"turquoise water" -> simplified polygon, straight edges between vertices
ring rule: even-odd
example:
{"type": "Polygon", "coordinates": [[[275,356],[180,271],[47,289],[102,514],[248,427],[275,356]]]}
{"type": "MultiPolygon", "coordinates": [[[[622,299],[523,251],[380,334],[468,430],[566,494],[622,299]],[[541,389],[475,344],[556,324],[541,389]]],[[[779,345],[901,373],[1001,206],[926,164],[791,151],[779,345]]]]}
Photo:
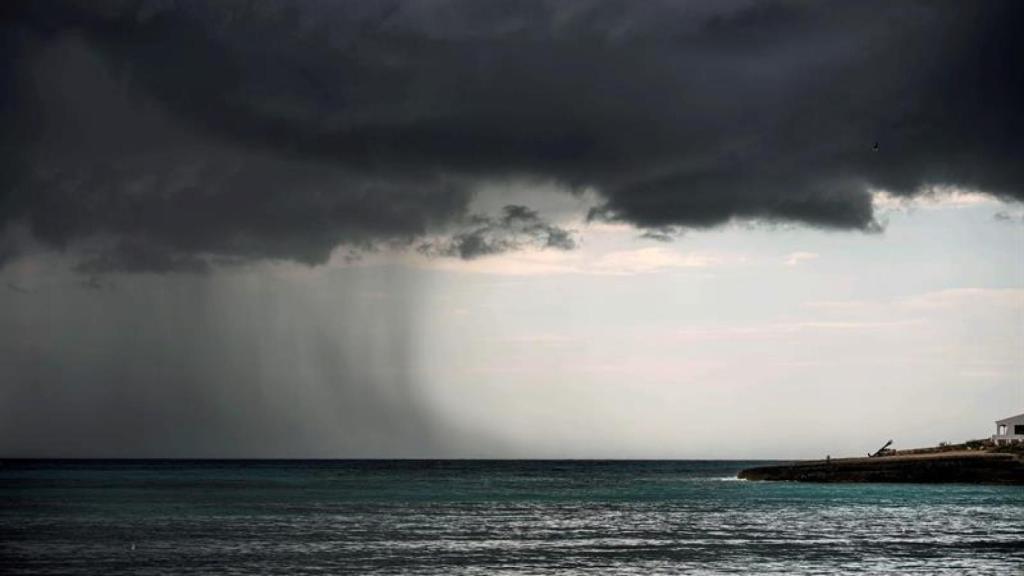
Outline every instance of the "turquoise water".
{"type": "Polygon", "coordinates": [[[737,481],[734,474],[754,462],[480,461],[6,461],[0,468],[0,574],[155,574],[206,573],[267,574],[880,574],[1024,574],[1024,488],[957,485],[820,485],[737,481]]]}

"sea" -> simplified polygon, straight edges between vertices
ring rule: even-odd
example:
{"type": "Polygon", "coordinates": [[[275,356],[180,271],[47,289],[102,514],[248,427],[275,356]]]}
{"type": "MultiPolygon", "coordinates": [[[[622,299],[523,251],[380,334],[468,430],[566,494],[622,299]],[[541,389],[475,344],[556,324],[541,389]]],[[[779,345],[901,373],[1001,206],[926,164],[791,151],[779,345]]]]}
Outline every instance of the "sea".
{"type": "Polygon", "coordinates": [[[816,484],[737,481],[736,472],[757,462],[723,461],[546,461],[282,460],[278,461],[94,460],[7,460],[0,462],[0,574],[110,575],[233,574],[442,574],[447,575],[704,574],[1024,574],[1024,490],[1020,487],[968,485],[816,484]]]}

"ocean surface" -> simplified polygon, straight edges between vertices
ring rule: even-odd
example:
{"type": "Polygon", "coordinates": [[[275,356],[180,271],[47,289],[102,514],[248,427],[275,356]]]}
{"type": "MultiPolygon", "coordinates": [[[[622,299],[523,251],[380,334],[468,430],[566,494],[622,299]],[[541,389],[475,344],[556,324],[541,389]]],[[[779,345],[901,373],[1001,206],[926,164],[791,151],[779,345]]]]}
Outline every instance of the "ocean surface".
{"type": "Polygon", "coordinates": [[[1024,574],[1024,488],[968,485],[820,485],[735,481],[737,470],[755,463],[726,461],[6,461],[0,465],[0,574],[516,574],[1024,574]]]}

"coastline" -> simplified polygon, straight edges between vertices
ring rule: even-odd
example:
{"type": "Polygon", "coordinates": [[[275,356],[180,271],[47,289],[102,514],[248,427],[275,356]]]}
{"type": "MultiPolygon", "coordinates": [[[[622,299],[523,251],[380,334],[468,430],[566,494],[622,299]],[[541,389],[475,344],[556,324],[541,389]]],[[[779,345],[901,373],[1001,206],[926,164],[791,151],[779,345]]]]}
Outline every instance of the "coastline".
{"type": "Polygon", "coordinates": [[[753,467],[740,471],[737,478],[758,481],[784,481],[830,483],[957,483],[1011,485],[1024,485],[1024,454],[1012,451],[919,449],[871,457],[841,458],[826,460],[798,461],[785,464],[753,467]]]}

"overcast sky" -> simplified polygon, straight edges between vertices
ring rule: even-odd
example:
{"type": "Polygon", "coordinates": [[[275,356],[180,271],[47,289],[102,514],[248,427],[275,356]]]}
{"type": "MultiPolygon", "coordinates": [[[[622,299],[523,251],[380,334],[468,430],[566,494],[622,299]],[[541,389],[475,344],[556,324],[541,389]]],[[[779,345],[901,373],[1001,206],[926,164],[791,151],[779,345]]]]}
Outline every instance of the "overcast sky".
{"type": "Polygon", "coordinates": [[[866,2],[276,2],[56,1],[6,3],[0,12],[0,456],[329,457],[574,457],[757,458],[861,455],[892,437],[900,448],[988,436],[996,419],[1024,411],[1024,53],[1020,3],[866,2]]]}

